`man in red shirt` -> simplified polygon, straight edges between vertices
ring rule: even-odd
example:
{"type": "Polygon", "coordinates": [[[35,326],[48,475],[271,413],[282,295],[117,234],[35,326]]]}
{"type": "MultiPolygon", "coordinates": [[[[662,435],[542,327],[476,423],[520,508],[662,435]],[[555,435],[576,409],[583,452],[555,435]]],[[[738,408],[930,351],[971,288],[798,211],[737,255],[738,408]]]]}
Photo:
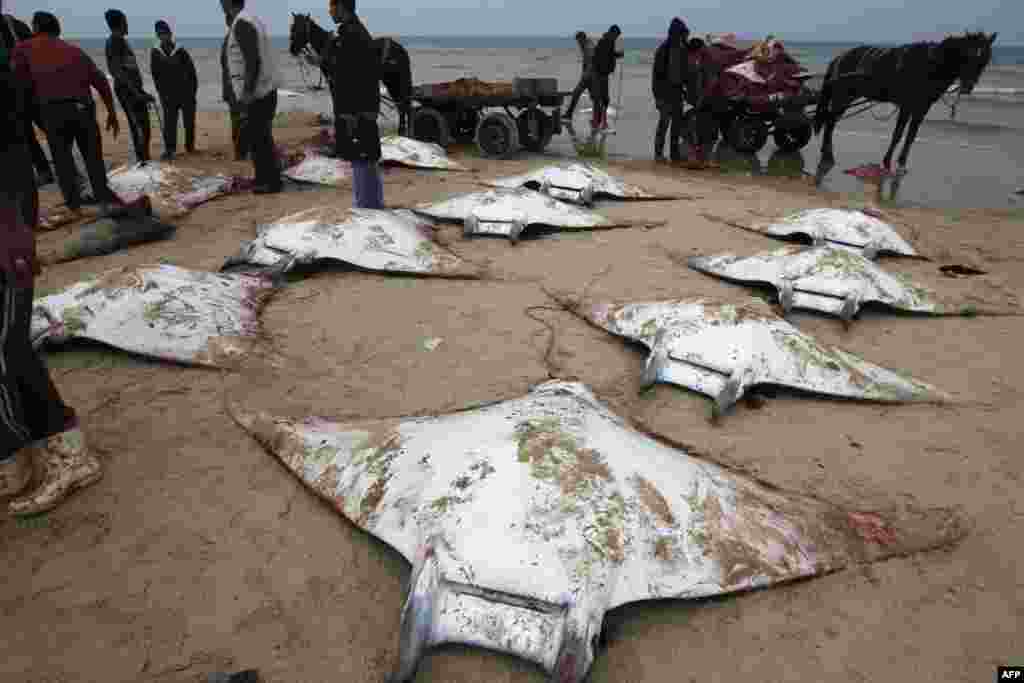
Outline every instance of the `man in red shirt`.
{"type": "Polygon", "coordinates": [[[0,167],[7,171],[0,175],[0,348],[0,491],[10,515],[37,515],[55,507],[74,491],[96,482],[102,477],[102,464],[86,449],[75,411],[64,404],[43,363],[32,347],[30,339],[34,276],[39,269],[35,256],[34,227],[38,218],[38,198],[27,141],[26,110],[29,95],[24,81],[15,77],[8,61],[0,53],[0,99],[5,105],[0,112],[0,167]],[[25,493],[34,472],[39,486],[25,493]],[[7,497],[20,495],[17,499],[7,501],[7,497]]]}
{"type": "Polygon", "coordinates": [[[75,212],[80,209],[81,199],[72,150],[76,143],[85,162],[95,198],[106,210],[109,203],[120,203],[109,188],[102,156],[100,132],[96,119],[96,108],[89,88],[95,89],[103,100],[107,110],[106,128],[116,137],[119,131],[110,84],[89,56],[79,48],[59,39],[60,27],[58,19],[48,12],[35,12],[32,22],[36,36],[15,46],[12,60],[16,76],[32,87],[50,145],[60,187],[68,208],[75,212]]]}

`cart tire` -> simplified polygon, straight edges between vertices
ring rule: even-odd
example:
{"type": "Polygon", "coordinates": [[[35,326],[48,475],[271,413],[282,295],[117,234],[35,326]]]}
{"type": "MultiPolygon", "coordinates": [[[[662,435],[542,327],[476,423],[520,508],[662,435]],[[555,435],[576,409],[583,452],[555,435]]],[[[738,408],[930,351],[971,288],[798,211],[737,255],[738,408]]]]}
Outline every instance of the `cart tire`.
{"type": "Polygon", "coordinates": [[[449,122],[449,129],[453,140],[462,143],[470,143],[474,141],[476,131],[480,118],[480,111],[476,109],[460,109],[450,115],[449,122]]]}
{"type": "Polygon", "coordinates": [[[768,137],[768,127],[762,120],[741,116],[731,123],[727,135],[727,141],[734,150],[743,154],[756,153],[766,144],[768,137]]]}
{"type": "Polygon", "coordinates": [[[525,149],[531,152],[541,152],[548,146],[554,134],[554,123],[552,118],[541,109],[529,108],[522,111],[517,118],[517,126],[520,144],[525,149]]]}
{"type": "Polygon", "coordinates": [[[712,148],[717,142],[719,137],[719,131],[717,123],[712,122],[712,125],[708,125],[708,121],[702,121],[698,118],[696,108],[690,108],[683,115],[683,129],[688,136],[686,141],[693,142],[694,141],[708,149],[712,148]]]}
{"type": "Polygon", "coordinates": [[[480,121],[476,130],[476,143],[479,150],[484,156],[498,158],[507,158],[516,152],[519,147],[519,141],[517,125],[509,115],[503,112],[496,112],[485,115],[480,121]]]}
{"type": "Polygon", "coordinates": [[[803,149],[811,140],[813,136],[813,128],[812,123],[803,113],[796,116],[784,116],[777,121],[773,134],[773,138],[777,147],[784,152],[794,152],[803,149]]]}
{"type": "Polygon", "coordinates": [[[418,140],[437,144],[446,148],[451,142],[450,130],[447,121],[442,113],[435,109],[428,107],[419,107],[412,113],[411,121],[412,137],[418,140]]]}

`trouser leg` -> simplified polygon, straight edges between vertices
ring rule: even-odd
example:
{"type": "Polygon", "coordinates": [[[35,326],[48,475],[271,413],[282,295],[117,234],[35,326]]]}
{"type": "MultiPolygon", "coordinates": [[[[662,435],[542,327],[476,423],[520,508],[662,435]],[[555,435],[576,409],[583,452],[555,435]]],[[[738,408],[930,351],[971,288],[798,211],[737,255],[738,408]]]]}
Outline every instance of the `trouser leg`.
{"type": "Polygon", "coordinates": [[[273,120],[276,113],[277,97],[275,92],[250,104],[248,114],[243,125],[242,136],[248,144],[254,166],[255,184],[270,187],[280,187],[281,179],[272,132],[273,120]]]}
{"type": "Polygon", "coordinates": [[[44,106],[41,113],[54,162],[58,183],[67,207],[74,210],[81,207],[81,193],[72,148],[74,143],[73,122],[75,113],[73,104],[55,104],[44,106]]]}
{"type": "Polygon", "coordinates": [[[684,136],[683,126],[684,128],[683,109],[681,100],[676,102],[672,103],[669,113],[670,125],[669,141],[670,149],[670,156],[672,160],[679,161],[682,157],[680,143],[684,136]]]}
{"type": "Polygon", "coordinates": [[[164,148],[165,154],[174,155],[177,147],[177,140],[178,116],[180,108],[179,104],[175,102],[165,100],[161,102],[163,114],[163,132],[164,148]]]}
{"type": "Polygon", "coordinates": [[[45,438],[64,431],[74,420],[74,412],[64,404],[41,358],[31,346],[30,337],[31,314],[33,306],[33,287],[19,288],[0,281],[0,457],[11,454],[30,442],[45,438]]]}
{"type": "Polygon", "coordinates": [[[184,131],[185,143],[185,148],[187,152],[195,152],[195,135],[196,113],[197,105],[195,100],[186,100],[181,107],[184,131]]]}
{"type": "Polygon", "coordinates": [[[122,90],[117,90],[116,95],[126,115],[137,161],[144,162],[149,160],[150,129],[148,108],[145,101],[137,98],[129,92],[122,90]]]}
{"type": "Polygon", "coordinates": [[[580,98],[583,92],[589,89],[589,86],[591,78],[587,73],[582,74],[580,79],[572,92],[570,103],[565,113],[566,118],[571,119],[580,98]]]}
{"type": "Polygon", "coordinates": [[[74,138],[86,167],[95,200],[101,203],[118,202],[119,200],[109,188],[106,169],[102,156],[101,133],[96,119],[95,106],[90,104],[79,107],[72,128],[74,138]]]}

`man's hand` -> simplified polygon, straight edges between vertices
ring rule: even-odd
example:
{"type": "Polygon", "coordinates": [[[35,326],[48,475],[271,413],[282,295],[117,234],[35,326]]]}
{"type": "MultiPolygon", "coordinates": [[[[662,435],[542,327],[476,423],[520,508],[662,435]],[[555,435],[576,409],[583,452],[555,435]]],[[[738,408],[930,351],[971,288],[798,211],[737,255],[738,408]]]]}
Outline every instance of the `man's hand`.
{"type": "Polygon", "coordinates": [[[108,111],[106,123],[106,130],[112,133],[115,138],[119,135],[120,126],[115,111],[108,111]]]}

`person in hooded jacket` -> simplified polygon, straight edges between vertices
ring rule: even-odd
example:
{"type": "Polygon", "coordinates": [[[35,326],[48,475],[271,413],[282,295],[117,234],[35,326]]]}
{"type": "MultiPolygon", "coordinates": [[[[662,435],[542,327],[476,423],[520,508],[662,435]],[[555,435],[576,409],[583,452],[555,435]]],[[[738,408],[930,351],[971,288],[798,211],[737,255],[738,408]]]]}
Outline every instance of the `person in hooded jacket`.
{"type": "Polygon", "coordinates": [[[151,49],[150,67],[155,86],[162,105],[165,149],[162,159],[167,160],[174,158],[177,148],[178,119],[181,115],[185,132],[185,148],[188,153],[195,152],[195,131],[198,79],[194,63],[188,52],[174,42],[172,32],[167,22],[160,20],[155,23],[155,33],[160,43],[151,49]]]}
{"type": "Polygon", "coordinates": [[[608,127],[607,120],[607,110],[610,103],[610,92],[609,81],[611,74],[615,71],[617,59],[623,57],[624,53],[616,50],[616,42],[621,34],[621,30],[618,25],[612,25],[606,33],[602,35],[595,48],[592,66],[593,79],[591,89],[591,95],[593,103],[592,128],[597,129],[604,129],[608,127]]]}
{"type": "MultiPolygon", "coordinates": [[[[38,106],[30,99],[25,112],[29,119],[26,133],[33,164],[36,171],[37,182],[41,186],[53,183],[55,179],[49,163],[39,142],[32,124],[36,125],[42,130],[44,126],[39,115],[38,106]]],[[[18,42],[32,38],[32,31],[26,24],[9,14],[3,14],[3,0],[0,0],[0,49],[6,50],[8,60],[18,42]]]]}
{"type": "Polygon", "coordinates": [[[689,29],[683,21],[677,17],[671,21],[668,31],[668,37],[656,50],[652,71],[652,91],[659,114],[659,118],[654,139],[654,158],[659,161],[664,159],[663,151],[667,133],[669,133],[669,153],[672,161],[681,161],[680,141],[683,136],[683,105],[687,82],[689,29]]]}
{"type": "Polygon", "coordinates": [[[353,206],[360,208],[383,209],[383,185],[377,166],[382,154],[379,129],[377,121],[380,110],[380,53],[374,46],[372,37],[355,12],[355,0],[330,0],[329,9],[331,16],[338,25],[337,35],[331,40],[326,51],[325,60],[334,85],[332,90],[337,156],[351,162],[353,175],[353,206]]]}

